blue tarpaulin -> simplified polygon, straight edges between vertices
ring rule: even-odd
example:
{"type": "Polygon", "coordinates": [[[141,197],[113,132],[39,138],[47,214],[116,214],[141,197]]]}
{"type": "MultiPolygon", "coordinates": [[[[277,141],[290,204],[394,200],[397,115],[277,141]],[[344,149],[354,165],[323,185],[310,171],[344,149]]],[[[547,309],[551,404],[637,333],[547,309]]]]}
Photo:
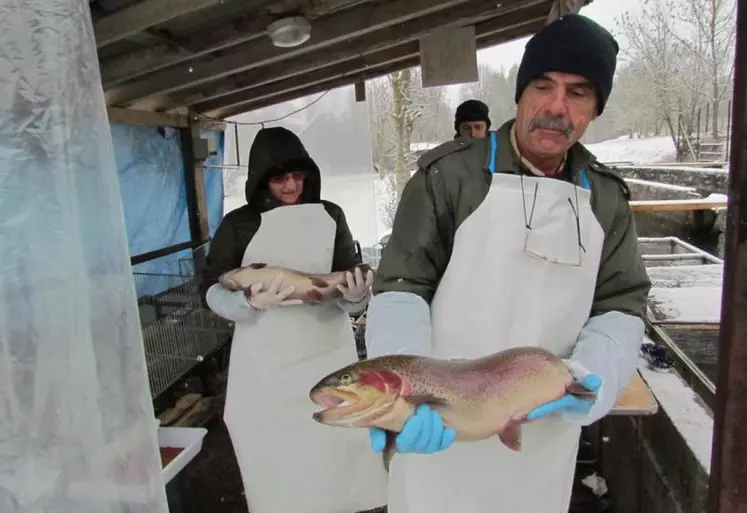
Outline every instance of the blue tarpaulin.
{"type": "MultiPolygon", "coordinates": [[[[111,128],[116,164],[124,210],[130,257],[190,241],[185,175],[178,130],[170,128],[157,129],[153,127],[112,124],[111,128]]],[[[174,285],[179,275],[194,275],[190,257],[192,250],[188,249],[134,266],[137,295],[154,294],[174,285]],[[154,279],[139,279],[147,275],[152,275],[154,279]],[[157,275],[171,279],[156,279],[157,275]]],[[[205,163],[205,189],[210,237],[214,233],[223,216],[223,178],[221,167],[209,167],[223,164],[224,146],[224,132],[202,132],[202,138],[211,138],[216,142],[217,154],[211,155],[205,163]]]]}

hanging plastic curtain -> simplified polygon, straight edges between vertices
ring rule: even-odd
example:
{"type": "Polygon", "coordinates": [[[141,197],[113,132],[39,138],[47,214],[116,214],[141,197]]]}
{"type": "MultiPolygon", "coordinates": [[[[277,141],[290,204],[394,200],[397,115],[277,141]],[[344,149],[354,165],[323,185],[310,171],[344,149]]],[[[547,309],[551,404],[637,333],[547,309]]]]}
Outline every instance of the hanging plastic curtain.
{"type": "Polygon", "coordinates": [[[8,0],[0,3],[0,513],[168,513],[157,446],[157,432],[150,401],[133,280],[128,255],[123,214],[88,2],[84,0],[8,0]]]}

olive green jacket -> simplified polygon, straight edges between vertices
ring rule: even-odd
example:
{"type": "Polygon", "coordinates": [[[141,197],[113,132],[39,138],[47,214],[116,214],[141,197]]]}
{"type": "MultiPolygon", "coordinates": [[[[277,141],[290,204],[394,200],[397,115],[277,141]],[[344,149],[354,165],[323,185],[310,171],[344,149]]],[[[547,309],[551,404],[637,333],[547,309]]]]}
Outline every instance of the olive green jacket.
{"type": "MultiPolygon", "coordinates": [[[[490,137],[482,139],[458,139],[446,142],[422,155],[418,161],[418,169],[404,189],[398,208],[391,237],[383,251],[373,289],[374,295],[386,292],[411,292],[421,297],[429,304],[448,265],[457,229],[480,204],[489,192],[491,177],[488,169],[490,154],[490,137]]],[[[577,183],[579,171],[585,169],[591,189],[591,206],[605,234],[593,303],[590,317],[614,311],[643,318],[650,282],[639,251],[634,219],[629,206],[630,193],[623,179],[601,163],[578,142],[569,151],[561,178],[577,183]]],[[[495,172],[531,174],[521,163],[510,142],[511,119],[497,130],[498,150],[496,156],[495,172]]]]}

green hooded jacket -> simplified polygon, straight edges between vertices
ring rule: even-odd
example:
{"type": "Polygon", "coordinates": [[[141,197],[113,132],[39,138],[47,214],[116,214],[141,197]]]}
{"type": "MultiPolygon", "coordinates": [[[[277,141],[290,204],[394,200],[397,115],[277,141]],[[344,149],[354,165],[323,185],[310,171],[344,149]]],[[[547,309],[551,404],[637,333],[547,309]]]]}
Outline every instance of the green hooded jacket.
{"type": "MultiPolygon", "coordinates": [[[[414,293],[430,303],[449,262],[457,229],[481,203],[489,191],[492,178],[489,171],[490,141],[488,137],[483,139],[458,139],[446,142],[422,155],[418,161],[418,169],[403,190],[390,239],[384,248],[373,287],[374,294],[393,291],[414,293]]],[[[650,282],[638,248],[636,228],[629,205],[630,193],[623,179],[601,163],[579,143],[569,149],[565,167],[559,178],[576,182],[579,171],[585,169],[591,187],[591,207],[605,234],[593,303],[590,316],[616,311],[643,318],[650,282]]],[[[509,120],[498,129],[495,172],[532,175],[520,162],[510,141],[510,129],[514,120],[509,120]]]]}
{"type": "Polygon", "coordinates": [[[299,138],[292,132],[282,127],[262,128],[256,136],[249,153],[248,174],[245,186],[245,196],[247,204],[226,214],[216,231],[210,245],[200,287],[203,301],[208,290],[223,273],[240,266],[246,248],[260,227],[262,213],[281,206],[266,187],[271,176],[295,170],[307,171],[301,203],[320,203],[335,222],[337,227],[331,271],[346,270],[362,262],[342,209],[334,203],[321,199],[321,174],[317,165],[309,155],[299,138]]]}

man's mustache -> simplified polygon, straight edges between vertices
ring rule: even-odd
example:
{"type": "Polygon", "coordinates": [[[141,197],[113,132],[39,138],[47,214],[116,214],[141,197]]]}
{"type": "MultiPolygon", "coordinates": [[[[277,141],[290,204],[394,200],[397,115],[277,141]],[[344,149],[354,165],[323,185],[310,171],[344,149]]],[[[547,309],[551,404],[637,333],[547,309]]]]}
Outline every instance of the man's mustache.
{"type": "Polygon", "coordinates": [[[574,128],[571,122],[567,118],[545,115],[534,118],[531,122],[529,130],[531,132],[541,128],[559,131],[563,133],[566,137],[570,137],[574,128]]]}

